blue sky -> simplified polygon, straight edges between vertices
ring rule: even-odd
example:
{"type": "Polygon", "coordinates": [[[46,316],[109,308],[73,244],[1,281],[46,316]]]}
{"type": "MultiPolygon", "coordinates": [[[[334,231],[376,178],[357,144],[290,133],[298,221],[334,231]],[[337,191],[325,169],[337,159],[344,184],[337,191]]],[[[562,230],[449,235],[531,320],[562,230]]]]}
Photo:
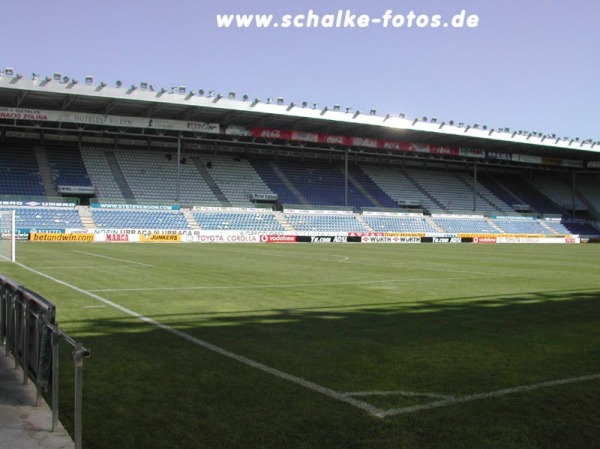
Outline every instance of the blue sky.
{"type": "Polygon", "coordinates": [[[121,80],[127,85],[146,81],[159,87],[186,86],[190,89],[214,90],[226,94],[230,91],[253,98],[282,97],[289,102],[348,107],[365,111],[376,109],[379,115],[404,113],[409,117],[435,117],[446,120],[600,140],[600,56],[599,0],[525,0],[509,2],[494,0],[286,0],[222,1],[180,0],[164,1],[82,0],[23,0],[4,2],[0,19],[0,68],[11,67],[27,76],[34,71],[46,76],[56,72],[79,79],[92,74],[97,82],[121,80]],[[374,24],[365,28],[313,28],[227,29],[217,27],[216,14],[273,14],[278,21],[283,15],[307,14],[309,10],[322,17],[340,10],[379,18],[389,9],[396,15],[439,15],[447,22],[457,13],[479,16],[477,28],[384,27],[374,24]]]}

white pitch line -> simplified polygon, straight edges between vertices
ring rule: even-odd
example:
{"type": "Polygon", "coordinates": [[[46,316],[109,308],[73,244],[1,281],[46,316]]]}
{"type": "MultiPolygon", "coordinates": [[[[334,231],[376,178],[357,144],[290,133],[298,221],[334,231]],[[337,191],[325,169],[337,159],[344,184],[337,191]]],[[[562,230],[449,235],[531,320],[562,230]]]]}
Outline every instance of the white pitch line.
{"type": "Polygon", "coordinates": [[[591,375],[568,378],[509,388],[483,393],[454,397],[447,399],[424,404],[387,410],[375,415],[383,418],[389,416],[393,416],[403,414],[407,414],[430,409],[445,407],[457,404],[498,397],[545,388],[571,384],[594,380],[600,380],[600,373],[591,375]]]}
{"type": "MultiPolygon", "coordinates": [[[[343,285],[368,285],[402,283],[411,282],[419,282],[430,281],[432,278],[397,278],[399,279],[374,281],[358,281],[336,282],[314,283],[282,284],[253,285],[233,286],[201,286],[179,287],[161,287],[153,288],[149,287],[118,289],[98,289],[88,290],[91,292],[117,292],[140,291],[148,291],[167,290],[171,291],[178,290],[228,290],[243,289],[247,290],[252,289],[267,289],[292,288],[330,286],[343,285]]],[[[452,277],[448,278],[436,278],[436,280],[465,280],[470,278],[462,277],[452,277]]],[[[494,274],[489,277],[497,277],[494,274]]]]}
{"type": "Polygon", "coordinates": [[[122,268],[131,268],[131,265],[106,265],[78,266],[58,266],[52,265],[54,266],[39,266],[35,268],[40,269],[56,269],[61,270],[66,269],[64,270],[73,269],[89,269],[122,268]]]}
{"type": "Polygon", "coordinates": [[[116,261],[125,262],[132,264],[134,264],[149,267],[153,267],[153,265],[143,263],[135,261],[133,261],[125,259],[115,258],[103,255],[87,252],[75,250],[72,251],[74,252],[92,256],[116,261]]]}
{"type": "Polygon", "coordinates": [[[257,369],[279,378],[298,385],[315,392],[363,410],[375,416],[382,416],[383,410],[330,389],[299,377],[276,369],[232,352],[185,333],[153,319],[140,314],[95,294],[36,270],[20,263],[16,261],[16,264],[24,269],[97,300],[124,313],[184,339],[194,344],[250,367],[257,369]]]}
{"type": "Polygon", "coordinates": [[[363,391],[359,392],[348,392],[343,394],[350,397],[358,397],[381,396],[394,396],[417,397],[423,397],[437,399],[454,399],[456,396],[449,395],[445,395],[434,393],[428,393],[405,391],[363,391]]]}

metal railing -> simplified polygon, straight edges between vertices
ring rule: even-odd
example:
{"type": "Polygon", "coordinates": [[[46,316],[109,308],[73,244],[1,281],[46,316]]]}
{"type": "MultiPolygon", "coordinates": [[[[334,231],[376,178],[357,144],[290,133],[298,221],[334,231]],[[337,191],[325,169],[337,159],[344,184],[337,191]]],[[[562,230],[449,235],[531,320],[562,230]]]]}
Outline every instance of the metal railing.
{"type": "Polygon", "coordinates": [[[52,432],[58,427],[59,397],[59,369],[60,341],[63,340],[73,347],[74,381],[75,386],[74,421],[74,440],[76,449],[82,449],[82,400],[83,360],[91,355],[89,350],[60,330],[56,321],[56,309],[54,305],[41,296],[5,277],[0,274],[0,344],[5,346],[6,355],[13,354],[16,369],[20,364],[23,371],[23,383],[33,382],[36,388],[36,406],[38,405],[43,392],[51,392],[52,432]]]}

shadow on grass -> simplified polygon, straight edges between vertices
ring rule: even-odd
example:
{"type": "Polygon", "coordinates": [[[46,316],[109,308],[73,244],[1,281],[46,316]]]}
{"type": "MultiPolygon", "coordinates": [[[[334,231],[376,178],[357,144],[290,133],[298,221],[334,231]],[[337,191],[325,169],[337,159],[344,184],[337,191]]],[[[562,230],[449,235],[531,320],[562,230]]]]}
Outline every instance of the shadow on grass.
{"type": "MultiPolygon", "coordinates": [[[[100,316],[60,324],[82,341],[94,354],[85,366],[85,446],[89,448],[336,448],[468,448],[491,447],[530,448],[594,448],[600,440],[600,382],[594,381],[491,399],[381,420],[346,404],[205,349],[135,317],[103,318],[103,309],[95,309],[100,316]]],[[[221,313],[155,314],[148,318],[218,347],[339,392],[402,391],[458,395],[476,393],[600,372],[600,290],[569,290],[504,297],[494,295],[410,303],[357,304],[341,307],[273,309],[221,313]]],[[[61,388],[66,417],[70,416],[71,393],[68,379],[61,388]]],[[[383,406],[392,408],[404,402],[387,397],[383,406]]]]}

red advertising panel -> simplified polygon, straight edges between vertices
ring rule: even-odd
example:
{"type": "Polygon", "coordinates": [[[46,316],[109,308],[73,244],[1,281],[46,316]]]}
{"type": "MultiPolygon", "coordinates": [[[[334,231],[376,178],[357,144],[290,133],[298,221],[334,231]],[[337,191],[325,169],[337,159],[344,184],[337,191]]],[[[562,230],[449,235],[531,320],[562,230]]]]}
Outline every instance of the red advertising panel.
{"type": "Polygon", "coordinates": [[[263,243],[294,243],[297,241],[297,237],[294,235],[261,235],[259,240],[263,243]]]}
{"type": "Polygon", "coordinates": [[[497,243],[497,238],[493,236],[479,236],[473,238],[473,243],[488,244],[492,244],[497,243]]]}
{"type": "Polygon", "coordinates": [[[251,128],[251,136],[259,138],[271,139],[292,140],[293,135],[293,131],[287,130],[283,130],[264,128],[251,128]]]}
{"type": "Polygon", "coordinates": [[[350,137],[334,135],[326,134],[318,134],[318,142],[325,144],[335,145],[352,146],[352,140],[350,137]]]}

